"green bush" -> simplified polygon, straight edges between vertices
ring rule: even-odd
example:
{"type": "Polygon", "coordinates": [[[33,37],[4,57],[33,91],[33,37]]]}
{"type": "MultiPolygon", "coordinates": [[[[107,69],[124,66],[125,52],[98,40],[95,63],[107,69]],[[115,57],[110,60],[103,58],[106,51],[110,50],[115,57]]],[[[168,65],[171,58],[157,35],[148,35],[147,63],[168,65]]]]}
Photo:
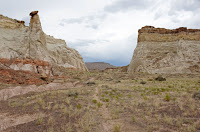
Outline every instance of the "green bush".
{"type": "Polygon", "coordinates": [[[99,102],[97,104],[98,107],[101,107],[103,104],[99,102]]]}
{"type": "Polygon", "coordinates": [[[170,101],[171,99],[170,95],[167,93],[165,96],[164,100],[166,101],[170,101]]]}
{"type": "Polygon", "coordinates": [[[80,105],[79,103],[77,106],[78,109],[81,109],[82,107],[81,103],[80,105]]]}
{"type": "Polygon", "coordinates": [[[92,100],[92,102],[96,104],[97,102],[97,100],[92,100]]]}

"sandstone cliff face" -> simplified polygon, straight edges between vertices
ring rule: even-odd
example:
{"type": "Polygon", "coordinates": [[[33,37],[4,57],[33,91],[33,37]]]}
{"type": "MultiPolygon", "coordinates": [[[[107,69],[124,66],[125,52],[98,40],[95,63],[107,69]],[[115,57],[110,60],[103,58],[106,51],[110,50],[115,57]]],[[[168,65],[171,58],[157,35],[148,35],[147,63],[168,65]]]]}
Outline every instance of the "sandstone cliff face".
{"type": "MultiPolygon", "coordinates": [[[[23,21],[14,20],[10,18],[0,15],[0,58],[5,59],[12,60],[16,59],[29,60],[34,60],[32,61],[38,60],[50,63],[51,67],[57,66],[61,66],[67,68],[71,68],[78,69],[83,71],[87,71],[87,69],[80,54],[75,50],[67,46],[64,40],[56,39],[50,36],[45,34],[42,29],[41,24],[38,13],[38,11],[35,11],[30,13],[31,18],[29,26],[25,26],[23,21]]],[[[16,68],[16,66],[15,65],[15,69],[22,69],[20,67],[16,68]]],[[[12,65],[10,68],[14,69],[13,68],[12,65]]],[[[23,68],[26,69],[28,68],[23,68]]]]}
{"type": "Polygon", "coordinates": [[[158,73],[164,73],[168,74],[185,73],[196,73],[200,72],[200,31],[199,29],[195,29],[179,28],[174,30],[170,30],[161,28],[155,28],[151,26],[146,26],[139,30],[138,41],[137,47],[136,48],[134,52],[132,60],[128,69],[128,72],[135,72],[158,73]]]}

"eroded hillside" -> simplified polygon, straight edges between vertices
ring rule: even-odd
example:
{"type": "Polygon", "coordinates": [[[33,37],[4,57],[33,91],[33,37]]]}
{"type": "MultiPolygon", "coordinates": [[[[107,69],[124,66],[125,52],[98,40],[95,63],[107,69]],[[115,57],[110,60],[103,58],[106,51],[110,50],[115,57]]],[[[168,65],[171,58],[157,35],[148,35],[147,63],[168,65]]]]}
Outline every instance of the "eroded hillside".
{"type": "MultiPolygon", "coordinates": [[[[54,37],[47,35],[43,32],[40,20],[38,13],[38,11],[35,11],[30,13],[31,18],[29,26],[25,26],[23,21],[14,20],[10,18],[1,15],[0,18],[0,58],[2,59],[6,59],[14,61],[16,59],[26,60],[30,59],[34,61],[45,61],[50,64],[54,73],[59,72],[56,67],[74,68],[75,69],[83,71],[87,71],[87,69],[80,54],[75,49],[69,48],[66,44],[64,40],[59,39],[55,39],[54,37]]],[[[30,65],[31,65],[31,62],[28,66],[21,63],[21,65],[17,65],[16,64],[14,69],[20,69],[22,64],[24,68],[23,69],[35,72],[30,65]]],[[[13,69],[13,67],[9,68],[13,69]]]]}
{"type": "Polygon", "coordinates": [[[144,27],[138,31],[139,35],[138,36],[138,43],[133,55],[130,65],[128,69],[129,72],[135,72],[156,73],[174,74],[179,73],[199,73],[200,71],[200,30],[198,29],[194,29],[180,28],[172,30],[161,28],[155,28],[151,26],[148,26],[144,27]]]}

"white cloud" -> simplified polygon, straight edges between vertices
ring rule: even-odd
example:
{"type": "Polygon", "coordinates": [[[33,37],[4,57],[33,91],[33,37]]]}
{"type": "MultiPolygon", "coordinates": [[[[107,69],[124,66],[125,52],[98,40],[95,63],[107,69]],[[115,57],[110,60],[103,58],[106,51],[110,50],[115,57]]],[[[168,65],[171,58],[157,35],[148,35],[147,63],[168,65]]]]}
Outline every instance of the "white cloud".
{"type": "Polygon", "coordinates": [[[80,17],[76,18],[74,18],[62,19],[60,23],[62,24],[66,23],[64,24],[81,24],[85,25],[85,27],[89,28],[98,29],[98,28],[102,21],[106,18],[106,14],[100,14],[96,15],[92,14],[94,15],[80,17]]]}

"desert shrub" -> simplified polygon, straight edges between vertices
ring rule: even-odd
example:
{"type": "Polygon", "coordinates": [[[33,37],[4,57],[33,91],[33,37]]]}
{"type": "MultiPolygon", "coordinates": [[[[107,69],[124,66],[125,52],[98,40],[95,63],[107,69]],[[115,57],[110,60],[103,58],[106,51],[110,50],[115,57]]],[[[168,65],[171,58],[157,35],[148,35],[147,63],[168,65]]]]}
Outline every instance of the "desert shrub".
{"type": "Polygon", "coordinates": [[[36,125],[42,125],[44,123],[44,119],[41,117],[42,118],[38,118],[36,121],[36,125]]]}
{"type": "Polygon", "coordinates": [[[193,98],[200,100],[200,91],[198,92],[197,92],[193,94],[193,98]]]}
{"type": "Polygon", "coordinates": [[[114,89],[111,91],[116,92],[116,90],[114,89]]]}
{"type": "Polygon", "coordinates": [[[145,81],[141,81],[140,84],[146,84],[146,82],[145,81]]]}
{"type": "Polygon", "coordinates": [[[115,125],[114,128],[113,132],[120,132],[120,126],[119,125],[115,125]]]}
{"type": "Polygon", "coordinates": [[[101,107],[103,104],[99,102],[97,104],[98,107],[101,107]]]}
{"type": "Polygon", "coordinates": [[[166,78],[162,77],[163,76],[159,76],[154,79],[157,81],[166,81],[166,78]]]}
{"type": "Polygon", "coordinates": [[[92,102],[96,104],[97,102],[97,100],[92,100],[92,102]]]}
{"type": "Polygon", "coordinates": [[[118,80],[114,82],[118,83],[122,83],[121,82],[120,80],[118,80]]]}
{"type": "Polygon", "coordinates": [[[88,82],[87,85],[90,86],[97,84],[94,82],[88,82]]]}
{"type": "Polygon", "coordinates": [[[105,91],[105,94],[108,94],[108,91],[105,91]]]}
{"type": "Polygon", "coordinates": [[[150,78],[149,80],[148,78],[148,81],[152,81],[154,80],[150,78]]]}
{"type": "Polygon", "coordinates": [[[74,92],[70,91],[68,94],[68,97],[73,97],[77,98],[79,94],[78,92],[74,92]]]}
{"type": "Polygon", "coordinates": [[[197,130],[200,130],[200,121],[198,121],[195,126],[197,130]]]}
{"type": "Polygon", "coordinates": [[[136,119],[134,115],[132,115],[132,122],[136,122],[136,119]]]}
{"type": "Polygon", "coordinates": [[[109,102],[109,99],[107,98],[102,100],[105,102],[109,102]]]}
{"type": "Polygon", "coordinates": [[[171,100],[171,96],[167,93],[165,96],[164,100],[166,101],[170,101],[171,100]]]}
{"type": "Polygon", "coordinates": [[[79,103],[77,106],[78,109],[81,109],[82,107],[81,103],[80,105],[79,103]]]}

